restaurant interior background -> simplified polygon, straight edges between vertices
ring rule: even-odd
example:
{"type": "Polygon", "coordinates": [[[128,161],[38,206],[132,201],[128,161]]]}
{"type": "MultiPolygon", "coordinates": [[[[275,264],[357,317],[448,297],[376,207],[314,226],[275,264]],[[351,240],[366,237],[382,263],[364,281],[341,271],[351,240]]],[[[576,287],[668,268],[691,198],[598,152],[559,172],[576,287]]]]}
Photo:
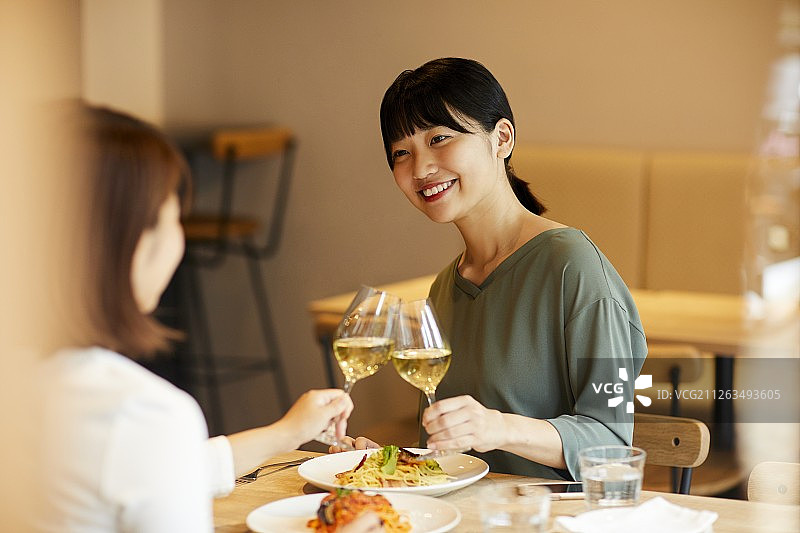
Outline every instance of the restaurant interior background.
{"type": "MultiPolygon", "coordinates": [[[[58,46],[38,56],[50,70],[47,89],[54,96],[77,96],[132,112],[172,131],[258,123],[280,123],[295,132],[298,147],[281,250],[266,266],[266,280],[292,396],[325,384],[323,363],[306,306],[311,300],[356,289],[361,284],[378,284],[435,273],[460,251],[460,239],[452,227],[434,225],[412,207],[395,187],[383,154],[377,112],[384,91],[399,72],[436,57],[457,56],[478,59],[491,70],[506,90],[515,114],[518,141],[577,146],[752,153],[771,68],[782,51],[776,35],[783,0],[515,0],[503,2],[419,1],[396,3],[358,1],[186,0],[58,0],[30,3],[36,30],[23,38],[36,42],[39,28],[53,26],[58,46]]],[[[212,314],[214,344],[224,353],[253,353],[262,350],[243,263],[236,258],[202,279],[212,314]]],[[[403,419],[416,410],[417,392],[386,370],[355,386],[352,431],[361,434],[376,424],[403,419]]],[[[269,378],[262,376],[225,389],[226,433],[278,418],[269,378]]],[[[252,168],[244,179],[243,210],[263,211],[269,184],[252,168]]],[[[219,182],[210,163],[196,176],[196,206],[211,206],[219,182]]],[[[686,189],[687,202],[703,201],[686,189]]]]}

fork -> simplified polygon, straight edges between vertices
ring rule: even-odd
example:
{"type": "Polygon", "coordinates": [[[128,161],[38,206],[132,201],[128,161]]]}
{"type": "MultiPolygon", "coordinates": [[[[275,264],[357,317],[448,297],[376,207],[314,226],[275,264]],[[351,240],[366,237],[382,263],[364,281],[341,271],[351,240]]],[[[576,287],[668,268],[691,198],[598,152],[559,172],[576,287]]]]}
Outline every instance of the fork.
{"type": "Polygon", "coordinates": [[[264,475],[267,475],[281,471],[299,465],[308,460],[314,457],[304,457],[295,460],[278,463],[263,465],[251,472],[240,477],[235,480],[235,484],[239,485],[251,483],[257,480],[260,474],[264,469],[278,467],[264,475]]]}

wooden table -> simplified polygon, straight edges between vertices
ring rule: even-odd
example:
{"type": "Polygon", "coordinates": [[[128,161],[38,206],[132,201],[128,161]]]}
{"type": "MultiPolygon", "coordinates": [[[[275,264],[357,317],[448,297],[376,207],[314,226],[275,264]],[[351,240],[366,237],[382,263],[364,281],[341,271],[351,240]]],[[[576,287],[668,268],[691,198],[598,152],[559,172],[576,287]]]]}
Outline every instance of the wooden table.
{"type": "MultiPolygon", "coordinates": [[[[662,291],[638,289],[630,291],[636,303],[649,343],[691,344],[700,350],[714,353],[716,361],[716,389],[731,390],[733,386],[733,359],[737,357],[800,357],[800,314],[797,310],[784,312],[780,316],[759,320],[749,318],[745,300],[741,296],[687,291],[662,291]]],[[[330,350],[332,335],[355,292],[311,301],[308,307],[313,317],[317,339],[322,346],[330,385],[335,386],[335,377],[330,350]]],[[[733,401],[724,397],[715,401],[716,445],[724,449],[731,449],[733,440],[733,401]]],[[[403,298],[412,300],[426,297],[435,276],[426,276],[378,286],[403,298]]]]}
{"type": "MultiPolygon", "coordinates": [[[[717,498],[649,492],[643,492],[642,499],[646,500],[659,495],[676,504],[693,509],[714,511],[720,514],[712,529],[716,533],[788,532],[795,533],[800,530],[800,506],[766,504],[717,498]]],[[[297,467],[263,477],[251,484],[239,486],[227,497],[216,500],[214,504],[215,531],[223,533],[237,533],[249,531],[245,524],[246,517],[254,509],[264,504],[284,498],[322,491],[306,483],[297,473],[297,467]]],[[[481,488],[492,483],[509,483],[542,481],[534,478],[489,473],[487,477],[474,484],[440,497],[460,508],[462,515],[461,523],[452,531],[459,532],[480,532],[480,525],[477,507],[478,495],[481,488]]],[[[562,515],[574,516],[585,510],[584,501],[552,501],[551,518],[562,515]]],[[[309,452],[294,451],[274,458],[275,462],[316,454],[309,452]]]]}

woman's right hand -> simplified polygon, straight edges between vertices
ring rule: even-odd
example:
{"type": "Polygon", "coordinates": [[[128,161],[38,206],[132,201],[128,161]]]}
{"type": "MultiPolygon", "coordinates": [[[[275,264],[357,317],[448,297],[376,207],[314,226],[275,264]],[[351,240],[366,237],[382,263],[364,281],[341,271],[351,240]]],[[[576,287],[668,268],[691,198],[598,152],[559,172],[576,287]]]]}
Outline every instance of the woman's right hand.
{"type": "Polygon", "coordinates": [[[288,428],[299,440],[300,445],[311,440],[324,431],[332,420],[336,422],[337,435],[344,436],[347,419],[352,411],[353,405],[350,396],[340,389],[325,389],[321,390],[310,390],[302,395],[282,418],[279,422],[288,428]]]}
{"type": "Polygon", "coordinates": [[[361,436],[354,438],[346,436],[339,440],[345,446],[331,446],[329,449],[329,453],[338,453],[354,449],[358,450],[380,448],[383,446],[365,437],[361,436]]]}

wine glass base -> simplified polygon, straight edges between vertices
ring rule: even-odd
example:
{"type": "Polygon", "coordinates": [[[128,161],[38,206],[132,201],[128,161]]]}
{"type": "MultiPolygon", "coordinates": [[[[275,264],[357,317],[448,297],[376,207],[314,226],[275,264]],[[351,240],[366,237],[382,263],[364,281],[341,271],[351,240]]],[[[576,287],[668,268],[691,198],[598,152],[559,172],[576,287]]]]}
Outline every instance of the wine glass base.
{"type": "Polygon", "coordinates": [[[315,441],[325,445],[338,447],[342,451],[351,451],[356,449],[353,446],[347,443],[338,441],[332,428],[327,428],[314,439],[315,441]]]}
{"type": "Polygon", "coordinates": [[[350,445],[343,442],[339,442],[335,441],[329,442],[324,441],[316,437],[315,441],[329,446],[338,447],[340,451],[354,451],[357,449],[350,445]]]}

